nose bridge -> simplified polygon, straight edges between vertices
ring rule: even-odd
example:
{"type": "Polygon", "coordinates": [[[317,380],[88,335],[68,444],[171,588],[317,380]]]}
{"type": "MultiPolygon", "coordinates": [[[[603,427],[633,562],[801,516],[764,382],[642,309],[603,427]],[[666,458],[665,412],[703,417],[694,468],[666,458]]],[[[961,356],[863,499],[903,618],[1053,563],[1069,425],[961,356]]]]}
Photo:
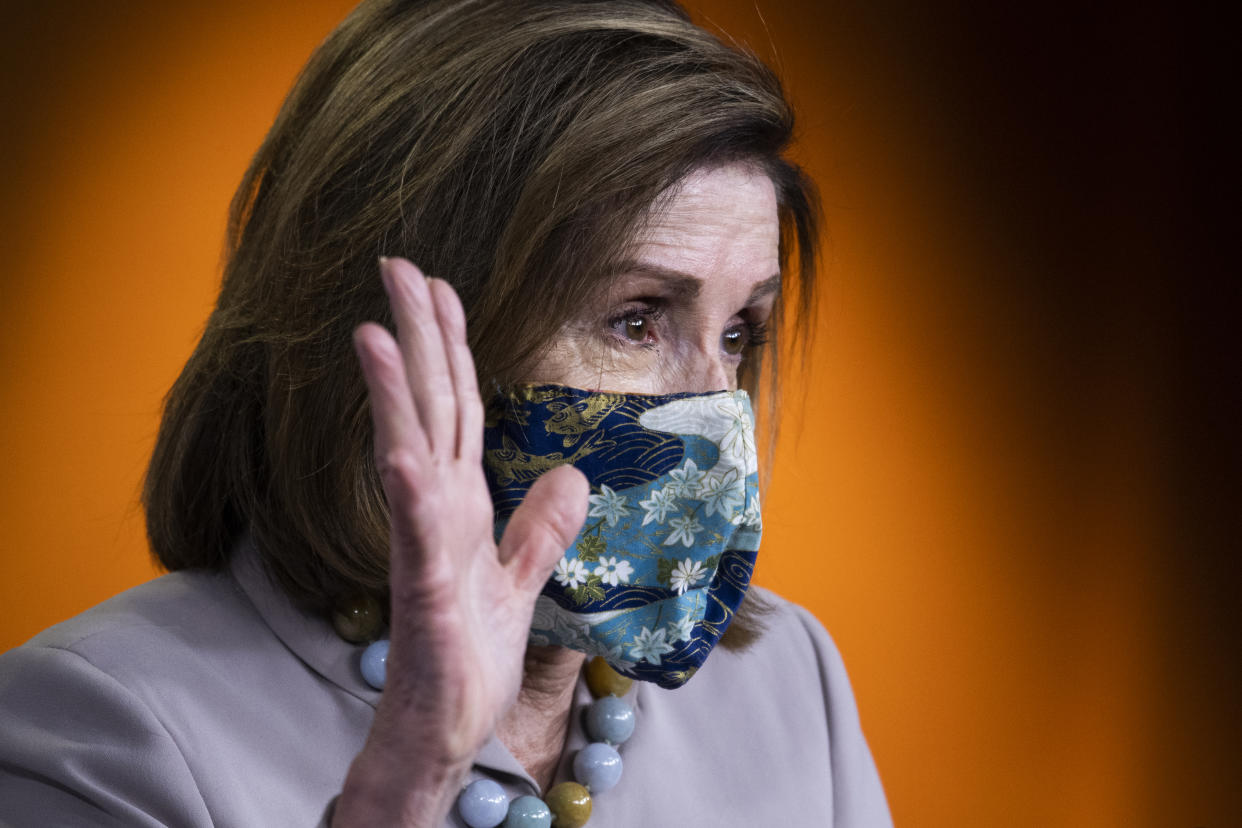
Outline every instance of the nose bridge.
{"type": "Polygon", "coordinates": [[[693,351],[692,357],[686,361],[686,375],[684,379],[684,390],[705,393],[724,390],[733,390],[737,381],[733,365],[727,362],[717,341],[698,341],[693,351]]]}

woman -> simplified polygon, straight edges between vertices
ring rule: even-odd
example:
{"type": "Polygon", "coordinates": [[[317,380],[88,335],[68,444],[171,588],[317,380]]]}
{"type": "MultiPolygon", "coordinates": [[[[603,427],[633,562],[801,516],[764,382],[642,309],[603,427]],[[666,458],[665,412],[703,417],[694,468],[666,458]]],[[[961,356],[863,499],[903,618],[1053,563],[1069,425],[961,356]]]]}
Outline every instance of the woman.
{"type": "Polygon", "coordinates": [[[144,496],[153,550],[172,574],[124,594],[4,655],[0,683],[0,816],[16,823],[438,825],[595,825],[888,824],[887,811],[838,655],[824,631],[802,610],[746,587],[759,533],[755,443],[745,389],[757,389],[766,329],[777,329],[785,295],[804,311],[812,299],[816,209],[812,185],[782,157],[793,122],[776,80],[759,61],[724,46],[667,2],[363,2],[314,54],[234,198],[225,284],[201,342],[169,396],[144,496]],[[588,652],[641,681],[633,686],[595,660],[582,677],[588,652]]]}

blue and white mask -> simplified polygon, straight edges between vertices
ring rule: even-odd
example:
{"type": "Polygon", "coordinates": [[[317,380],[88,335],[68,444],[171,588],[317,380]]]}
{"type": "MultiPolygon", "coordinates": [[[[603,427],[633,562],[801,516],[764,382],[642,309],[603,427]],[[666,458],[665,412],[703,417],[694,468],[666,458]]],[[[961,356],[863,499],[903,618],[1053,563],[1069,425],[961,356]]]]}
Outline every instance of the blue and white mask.
{"type": "Polygon", "coordinates": [[[603,657],[621,673],[673,689],[685,683],[704,662],[739,608],[751,577],[761,534],[753,413],[745,391],[657,396],[598,392],[548,385],[521,387],[498,397],[489,409],[484,452],[485,470],[495,505],[497,538],[534,480],[548,469],[568,462],[583,472],[592,486],[586,523],[555,569],[536,604],[529,641],[542,645],[555,644],[603,657]]]}

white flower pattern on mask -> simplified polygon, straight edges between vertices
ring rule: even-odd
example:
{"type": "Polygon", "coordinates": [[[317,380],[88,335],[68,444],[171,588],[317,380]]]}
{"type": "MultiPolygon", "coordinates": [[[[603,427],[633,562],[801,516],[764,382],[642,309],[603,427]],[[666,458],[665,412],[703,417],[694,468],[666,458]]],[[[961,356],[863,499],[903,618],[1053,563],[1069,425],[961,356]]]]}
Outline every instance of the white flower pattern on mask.
{"type": "Polygon", "coordinates": [[[602,657],[609,665],[619,669],[632,669],[635,662],[624,657],[621,645],[610,646],[600,641],[593,641],[583,649],[587,655],[602,657]]]}
{"type": "Polygon", "coordinates": [[[601,517],[613,528],[621,518],[629,514],[626,497],[613,491],[608,485],[604,484],[600,486],[601,493],[597,495],[589,495],[589,502],[591,506],[587,516],[594,517],[601,517]]]}
{"type": "Polygon", "coordinates": [[[553,577],[564,587],[571,590],[586,582],[588,578],[588,571],[582,561],[576,558],[571,559],[562,557],[558,562],[553,577]]]}
{"type": "Polygon", "coordinates": [[[678,562],[671,574],[671,586],[679,595],[685,593],[688,588],[692,587],[707,574],[702,563],[687,558],[678,562]]]}
{"type": "Polygon", "coordinates": [[[671,641],[675,643],[679,641],[689,641],[693,638],[694,619],[688,614],[682,616],[679,620],[669,625],[669,637],[671,641]]]}
{"type": "MultiPolygon", "coordinates": [[[[758,544],[760,526],[755,484],[754,438],[749,432],[751,421],[744,392],[725,392],[711,395],[675,398],[636,413],[639,426],[681,438],[682,452],[671,470],[661,462],[645,479],[628,473],[606,483],[596,481],[589,499],[589,519],[554,571],[544,598],[555,613],[535,611],[530,641],[565,645],[603,658],[614,666],[662,682],[699,663],[720,632],[702,622],[706,606],[717,600],[714,561],[728,555],[752,553],[758,544]],[[646,591],[657,587],[664,597],[646,604],[631,604],[630,589],[646,591]]],[[[723,582],[726,590],[737,590],[737,579],[745,577],[746,557],[740,558],[723,582]]]]}
{"type": "Polygon", "coordinates": [[[654,631],[644,626],[640,633],[634,637],[631,643],[629,652],[636,660],[645,660],[654,665],[660,665],[662,656],[670,652],[675,648],[667,641],[667,634],[664,628],[654,631]]]}
{"type": "Polygon", "coordinates": [[[665,488],[671,495],[690,497],[695,496],[706,473],[700,471],[692,459],[687,458],[683,467],[669,472],[670,481],[665,488]]]}
{"type": "MultiPolygon", "coordinates": [[[[640,416],[639,421],[644,427],[676,434],[692,434],[700,436],[715,444],[720,452],[717,464],[706,473],[735,468],[744,477],[757,471],[757,457],[750,417],[744,404],[733,394],[718,394],[675,400],[648,410],[640,416]]],[[[669,476],[676,477],[675,470],[669,476]]]]}
{"type": "Polygon", "coordinates": [[[733,398],[721,401],[719,409],[727,418],[729,425],[724,435],[720,437],[719,442],[720,447],[738,455],[753,455],[755,451],[752,423],[750,417],[742,406],[733,398]]]}
{"type": "Polygon", "coordinates": [[[620,583],[628,583],[633,572],[633,568],[629,561],[620,560],[616,557],[602,557],[593,574],[599,576],[604,584],[617,587],[620,583]]]}
{"type": "Polygon", "coordinates": [[[761,528],[761,513],[758,493],[756,492],[752,497],[745,510],[733,516],[731,523],[735,525],[743,525],[747,527],[757,529],[761,528]]]}
{"type": "Polygon", "coordinates": [[[676,497],[674,493],[669,487],[652,491],[649,498],[639,501],[639,505],[646,513],[642,522],[643,527],[652,522],[663,525],[669,511],[676,508],[676,497]]]}
{"type": "Polygon", "coordinates": [[[669,520],[673,530],[665,540],[663,545],[673,545],[680,541],[687,549],[694,544],[696,534],[704,528],[694,515],[687,515],[669,520]]]}
{"type": "Polygon", "coordinates": [[[549,599],[541,595],[536,603],[532,621],[532,628],[546,632],[530,638],[547,643],[555,643],[573,648],[580,649],[591,642],[590,625],[583,620],[560,609],[549,599]]]}
{"type": "Polygon", "coordinates": [[[705,502],[705,515],[710,516],[717,512],[722,516],[731,519],[745,499],[745,484],[731,472],[723,476],[709,476],[703,481],[697,496],[705,502]]]}

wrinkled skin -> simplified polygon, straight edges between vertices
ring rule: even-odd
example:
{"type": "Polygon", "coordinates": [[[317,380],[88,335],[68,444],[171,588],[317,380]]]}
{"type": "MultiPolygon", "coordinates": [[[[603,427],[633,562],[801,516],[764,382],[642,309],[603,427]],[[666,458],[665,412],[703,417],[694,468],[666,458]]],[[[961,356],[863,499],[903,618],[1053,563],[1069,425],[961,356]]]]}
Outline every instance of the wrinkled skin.
{"type": "MultiPolygon", "coordinates": [[[[482,469],[483,408],[468,347],[462,305],[447,282],[426,278],[412,263],[389,258],[380,265],[397,328],[397,338],[370,322],[355,333],[355,345],[369,391],[378,466],[391,512],[391,630],[386,685],[366,745],[352,765],[334,815],[334,825],[441,826],[476,752],[496,732],[535,777],[547,782],[562,743],[581,655],[551,647],[527,653],[526,641],[535,598],[586,517],[588,486],[582,474],[568,465],[548,472],[532,487],[498,545],[494,542],[492,505],[482,469]]],[[[694,172],[656,205],[628,266],[593,303],[565,325],[527,375],[533,381],[638,393],[704,392],[736,387],[737,371],[751,341],[759,338],[779,292],[778,223],[772,182],[747,166],[732,165],[694,172]]]]}

